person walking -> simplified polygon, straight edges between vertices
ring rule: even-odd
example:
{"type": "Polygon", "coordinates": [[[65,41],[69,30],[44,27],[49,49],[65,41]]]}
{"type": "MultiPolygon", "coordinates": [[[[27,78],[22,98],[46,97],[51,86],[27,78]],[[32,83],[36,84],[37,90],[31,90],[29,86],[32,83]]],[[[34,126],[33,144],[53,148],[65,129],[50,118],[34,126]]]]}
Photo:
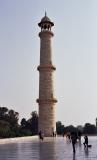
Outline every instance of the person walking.
{"type": "Polygon", "coordinates": [[[72,132],[71,134],[71,138],[73,150],[73,153],[75,153],[75,147],[76,141],[77,141],[75,132],[72,132]]]}
{"type": "Polygon", "coordinates": [[[88,148],[88,136],[86,134],[84,137],[84,143],[83,143],[85,148],[88,148]]]}
{"type": "Polygon", "coordinates": [[[43,133],[40,131],[39,132],[39,139],[43,141],[44,137],[43,133]]]}

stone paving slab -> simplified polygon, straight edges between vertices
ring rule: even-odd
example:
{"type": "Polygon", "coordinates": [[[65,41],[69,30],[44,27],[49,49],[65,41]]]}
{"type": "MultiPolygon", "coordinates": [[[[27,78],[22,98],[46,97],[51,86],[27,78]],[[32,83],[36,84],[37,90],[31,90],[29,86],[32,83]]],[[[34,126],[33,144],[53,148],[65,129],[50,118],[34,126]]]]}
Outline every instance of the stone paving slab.
{"type": "Polygon", "coordinates": [[[85,149],[84,148],[83,143],[84,139],[83,136],[80,144],[79,141],[76,145],[76,151],[75,155],[73,154],[72,145],[66,138],[61,137],[58,137],[54,138],[44,138],[44,140],[43,142],[38,139],[39,138],[31,139],[31,138],[27,140],[23,141],[18,141],[14,143],[9,143],[0,145],[0,160],[97,160],[97,137],[89,137],[89,144],[93,145],[92,146],[91,148],[85,149]]]}

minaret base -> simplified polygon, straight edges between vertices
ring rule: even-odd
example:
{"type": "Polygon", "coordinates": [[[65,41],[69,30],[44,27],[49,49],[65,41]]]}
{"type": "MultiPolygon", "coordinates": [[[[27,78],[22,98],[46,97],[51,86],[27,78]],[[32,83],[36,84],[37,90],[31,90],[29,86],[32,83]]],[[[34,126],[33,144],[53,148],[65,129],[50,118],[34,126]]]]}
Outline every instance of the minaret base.
{"type": "Polygon", "coordinates": [[[46,137],[51,137],[52,136],[54,131],[56,131],[56,127],[55,116],[55,104],[51,103],[49,104],[45,103],[47,104],[40,104],[39,107],[39,113],[40,117],[39,115],[38,127],[38,131],[41,131],[44,135],[46,137]]]}

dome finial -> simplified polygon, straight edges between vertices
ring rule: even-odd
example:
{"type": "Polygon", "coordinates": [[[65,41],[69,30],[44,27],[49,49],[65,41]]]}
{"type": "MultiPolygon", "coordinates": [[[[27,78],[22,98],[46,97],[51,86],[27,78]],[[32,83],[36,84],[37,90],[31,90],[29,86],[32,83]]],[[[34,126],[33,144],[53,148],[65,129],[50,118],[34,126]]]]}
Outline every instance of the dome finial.
{"type": "Polygon", "coordinates": [[[39,27],[42,27],[43,29],[44,25],[47,25],[47,29],[49,25],[50,27],[49,28],[53,26],[54,26],[54,24],[50,19],[49,17],[48,19],[47,12],[45,10],[45,16],[42,18],[40,23],[38,23],[39,27]]]}

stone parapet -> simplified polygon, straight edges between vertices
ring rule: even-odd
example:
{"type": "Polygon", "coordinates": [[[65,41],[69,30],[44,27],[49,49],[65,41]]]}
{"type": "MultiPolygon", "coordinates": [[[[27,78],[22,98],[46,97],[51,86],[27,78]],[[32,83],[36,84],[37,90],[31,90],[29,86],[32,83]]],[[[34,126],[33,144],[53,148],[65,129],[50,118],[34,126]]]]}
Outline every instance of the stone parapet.
{"type": "Polygon", "coordinates": [[[54,36],[54,33],[51,31],[47,30],[44,30],[39,33],[39,37],[44,38],[46,38],[49,37],[47,38],[52,37],[54,36]]]}
{"type": "Polygon", "coordinates": [[[38,136],[28,136],[24,137],[20,137],[8,138],[0,139],[0,146],[2,144],[13,143],[20,142],[21,141],[25,141],[23,142],[30,140],[31,141],[32,140],[36,140],[37,139],[38,141],[38,136]]]}

